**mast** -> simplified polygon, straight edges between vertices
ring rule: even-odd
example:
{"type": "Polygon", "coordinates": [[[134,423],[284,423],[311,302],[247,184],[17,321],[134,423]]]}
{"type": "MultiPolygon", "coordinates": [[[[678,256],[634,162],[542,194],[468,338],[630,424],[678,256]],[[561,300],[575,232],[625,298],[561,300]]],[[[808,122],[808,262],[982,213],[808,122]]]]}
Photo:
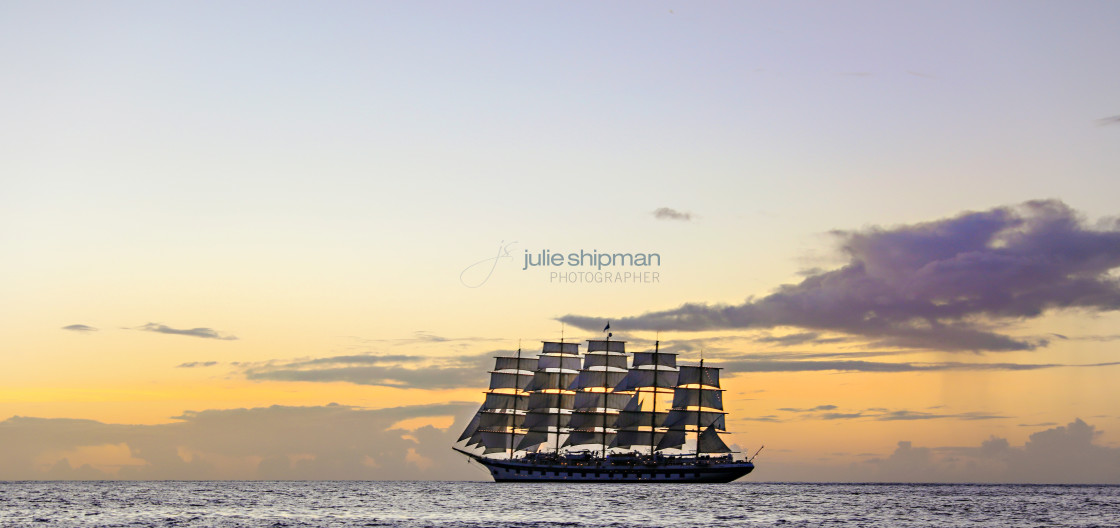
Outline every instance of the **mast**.
{"type": "MultiPolygon", "coordinates": [[[[601,432],[602,430],[601,451],[600,456],[606,459],[607,439],[607,425],[606,421],[607,415],[604,408],[602,415],[601,432]]],[[[610,338],[614,334],[609,332],[605,340],[606,346],[606,350],[609,355],[610,349],[610,338]]],[[[609,328],[609,320],[606,327],[609,328]]],[[[590,344],[588,350],[590,353],[590,344]]]]}
{"type": "Polygon", "coordinates": [[[614,393],[632,392],[632,397],[620,412],[616,423],[617,435],[610,447],[650,446],[650,453],[655,454],[657,450],[665,448],[660,442],[664,434],[664,423],[667,413],[659,411],[656,405],[657,393],[663,390],[674,388],[677,384],[676,353],[662,353],[659,349],[659,341],[655,341],[655,351],[633,353],[632,364],[626,376],[615,388],[614,393]],[[643,398],[652,393],[651,401],[647,402],[643,398]],[[645,405],[652,402],[650,408],[645,405]]]}
{"type": "Polygon", "coordinates": [[[570,389],[578,374],[580,358],[578,343],[550,342],[543,342],[542,351],[538,356],[533,377],[525,388],[529,393],[527,414],[524,423],[527,431],[517,447],[518,450],[527,450],[543,444],[551,443],[549,436],[555,434],[554,450],[560,451],[560,436],[568,431],[568,423],[572,416],[573,402],[575,392],[570,389]]]}
{"type": "MultiPolygon", "coordinates": [[[[515,363],[517,372],[521,372],[521,355],[522,351],[519,339],[519,346],[517,352],[515,363]]],[[[509,458],[512,459],[514,451],[514,434],[509,434],[509,458]]],[[[508,426],[512,432],[514,426],[513,421],[513,415],[511,415],[508,426]]],[[[520,394],[520,390],[518,390],[518,394],[520,394]]]]}
{"type": "Polygon", "coordinates": [[[725,453],[730,451],[719,437],[718,431],[726,431],[726,414],[723,410],[722,389],[719,382],[719,368],[703,366],[703,358],[698,366],[683,366],[679,368],[678,384],[674,389],[673,404],[665,421],[666,434],[658,445],[659,449],[683,445],[687,432],[695,430],[697,434],[696,457],[704,452],[713,453],[725,453]]]}
{"type": "Polygon", "coordinates": [[[588,340],[586,353],[583,357],[583,367],[572,386],[575,392],[570,431],[564,446],[597,444],[604,458],[609,445],[618,435],[614,426],[620,411],[630,398],[630,394],[614,392],[614,388],[628,374],[624,341],[608,340],[588,340]]]}
{"type": "Polygon", "coordinates": [[[655,452],[655,436],[654,432],[656,429],[657,394],[658,394],[657,386],[659,365],[659,340],[655,340],[655,347],[653,365],[654,365],[653,374],[652,412],[650,415],[650,456],[652,457],[655,452]]]}
{"type": "MultiPolygon", "coordinates": [[[[696,452],[695,456],[698,461],[701,453],[701,443],[700,441],[701,429],[700,425],[701,421],[701,403],[699,400],[696,409],[696,420],[697,424],[696,437],[696,452]]],[[[704,363],[703,356],[703,351],[701,348],[699,366],[702,372],[704,363]]]]}
{"type": "Polygon", "coordinates": [[[520,430],[525,419],[529,394],[523,390],[531,381],[536,364],[536,360],[520,358],[520,353],[515,357],[503,356],[495,357],[495,365],[492,371],[489,389],[485,391],[486,397],[484,402],[460,437],[459,441],[467,440],[467,447],[476,446],[483,447],[486,454],[509,451],[511,458],[513,453],[512,446],[522,434],[520,430]]]}
{"type": "MultiPolygon", "coordinates": [[[[562,413],[561,406],[558,405],[556,409],[556,423],[555,421],[556,431],[554,452],[559,453],[560,449],[560,439],[561,419],[562,413]]],[[[564,334],[564,327],[562,322],[562,328],[560,344],[561,354],[563,354],[564,334]]]]}

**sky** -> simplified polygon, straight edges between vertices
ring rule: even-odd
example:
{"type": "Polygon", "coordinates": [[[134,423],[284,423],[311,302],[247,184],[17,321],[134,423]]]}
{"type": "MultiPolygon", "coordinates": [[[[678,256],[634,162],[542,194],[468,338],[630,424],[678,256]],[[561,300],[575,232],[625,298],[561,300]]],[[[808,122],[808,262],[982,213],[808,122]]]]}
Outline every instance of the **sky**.
{"type": "Polygon", "coordinates": [[[486,479],[488,475],[449,449],[481,401],[493,355],[539,351],[542,340],[599,338],[606,321],[633,352],[660,346],[722,364],[731,445],[759,456],[750,479],[768,481],[1120,482],[1120,210],[1120,37],[1116,2],[554,2],[239,2],[6,2],[0,8],[0,398],[0,479],[486,479]],[[657,255],[649,266],[533,266],[543,252],[657,255]]]}

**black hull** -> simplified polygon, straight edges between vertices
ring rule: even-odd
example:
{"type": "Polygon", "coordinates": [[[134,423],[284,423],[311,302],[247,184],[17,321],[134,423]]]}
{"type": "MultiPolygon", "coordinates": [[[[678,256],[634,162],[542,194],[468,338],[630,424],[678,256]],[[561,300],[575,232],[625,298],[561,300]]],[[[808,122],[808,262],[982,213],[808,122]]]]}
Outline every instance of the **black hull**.
{"type": "Polygon", "coordinates": [[[627,483],[724,483],[731,482],[748,474],[754,469],[753,463],[744,460],[677,458],[639,461],[631,464],[620,464],[601,459],[573,462],[546,462],[521,459],[493,459],[460,451],[478,462],[488,469],[496,482],[604,482],[627,483]]]}

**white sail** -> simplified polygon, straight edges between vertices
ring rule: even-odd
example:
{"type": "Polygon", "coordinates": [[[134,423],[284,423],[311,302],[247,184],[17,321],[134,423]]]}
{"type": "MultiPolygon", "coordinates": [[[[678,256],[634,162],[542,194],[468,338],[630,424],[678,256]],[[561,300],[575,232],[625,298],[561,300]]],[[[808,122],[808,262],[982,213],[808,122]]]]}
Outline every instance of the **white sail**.
{"type": "Polygon", "coordinates": [[[519,414],[499,412],[485,412],[480,414],[480,420],[478,425],[478,429],[484,431],[492,431],[505,432],[512,428],[520,428],[523,422],[526,418],[526,414],[519,414]]]}
{"type": "Polygon", "coordinates": [[[615,388],[615,392],[630,391],[637,389],[649,387],[666,388],[674,388],[677,384],[677,371],[646,369],[631,369],[615,388]]]}
{"type": "Polygon", "coordinates": [[[620,430],[617,434],[615,439],[610,443],[610,447],[629,448],[633,446],[643,446],[656,445],[666,433],[660,432],[642,431],[620,430]]]}
{"type": "Polygon", "coordinates": [[[572,429],[595,430],[599,430],[610,427],[614,428],[617,414],[615,413],[600,411],[573,411],[569,425],[572,429]]]}
{"type": "Polygon", "coordinates": [[[480,407],[480,410],[476,412],[471,421],[470,421],[457,441],[461,441],[465,440],[473,435],[478,430],[481,414],[482,409],[480,407]]]}
{"type": "Polygon", "coordinates": [[[554,393],[536,392],[529,395],[528,402],[528,408],[532,410],[540,412],[558,408],[572,410],[575,395],[568,393],[554,393]]]}
{"type": "Polygon", "coordinates": [[[563,370],[574,372],[580,370],[580,357],[573,355],[542,355],[537,358],[537,370],[543,371],[547,370],[551,371],[552,369],[563,370]]]}
{"type": "Polygon", "coordinates": [[[563,410],[559,413],[552,411],[531,411],[526,414],[524,419],[523,426],[535,431],[539,430],[555,432],[557,427],[567,427],[571,419],[571,411],[563,410]]]}
{"type": "Polygon", "coordinates": [[[531,372],[537,369],[537,358],[523,358],[502,356],[504,357],[496,357],[495,370],[500,371],[511,370],[516,371],[531,372]]]}
{"type": "Polygon", "coordinates": [[[609,445],[617,434],[613,432],[591,431],[572,431],[569,435],[567,440],[563,444],[565,447],[570,446],[587,445],[591,444],[598,445],[609,445]]]}
{"type": "Polygon", "coordinates": [[[681,430],[673,430],[671,429],[665,433],[663,437],[657,442],[657,450],[668,449],[673,449],[680,448],[685,443],[686,437],[685,431],[681,430]]]}
{"type": "Polygon", "coordinates": [[[584,356],[583,369],[608,368],[617,369],[624,372],[627,368],[627,358],[624,354],[614,353],[609,354],[603,353],[596,353],[590,352],[584,356]]]}
{"type": "Polygon", "coordinates": [[[523,393],[517,394],[495,393],[487,393],[481,410],[526,410],[529,402],[528,394],[523,393]]]}
{"type": "Polygon", "coordinates": [[[714,367],[692,366],[681,366],[679,370],[678,384],[683,386],[694,385],[702,385],[716,388],[720,388],[719,375],[720,368],[714,367]]]}
{"type": "Polygon", "coordinates": [[[615,424],[617,429],[644,427],[663,427],[668,416],[668,412],[636,411],[621,411],[615,424]]]}
{"type": "Polygon", "coordinates": [[[492,432],[483,431],[479,433],[480,437],[478,444],[485,448],[485,453],[495,453],[509,450],[519,442],[521,435],[508,433],[492,432]]]}
{"type": "Polygon", "coordinates": [[[489,388],[490,390],[501,389],[515,389],[524,390],[532,379],[529,375],[525,374],[498,372],[492,372],[489,388]]]}
{"type": "Polygon", "coordinates": [[[622,371],[590,370],[584,370],[580,372],[571,386],[574,389],[597,388],[612,388],[619,384],[623,378],[627,376],[628,372],[622,371]]]}
{"type": "Polygon", "coordinates": [[[689,428],[695,432],[698,422],[701,428],[712,426],[720,430],[725,430],[725,413],[713,411],[699,411],[693,410],[671,409],[669,412],[664,425],[672,429],[685,430],[689,428]]]}
{"type": "Polygon", "coordinates": [[[570,372],[546,372],[537,370],[534,374],[531,382],[524,389],[528,391],[557,390],[567,390],[578,375],[576,371],[570,372]]]}
{"type": "Polygon", "coordinates": [[[573,408],[577,410],[616,409],[620,409],[624,407],[632,397],[632,395],[623,393],[603,392],[576,392],[574,399],[573,408]]]}
{"type": "Polygon", "coordinates": [[[655,352],[635,352],[633,358],[633,367],[650,366],[650,365],[675,370],[677,366],[676,357],[678,354],[654,351],[655,352]]]}
{"type": "Polygon", "coordinates": [[[548,354],[552,353],[567,354],[579,354],[579,343],[548,342],[543,342],[542,353],[548,354]]]}
{"type": "Polygon", "coordinates": [[[548,441],[548,433],[545,431],[528,431],[522,438],[515,447],[516,450],[530,450],[548,441]]]}
{"type": "Polygon", "coordinates": [[[722,410],[723,406],[722,389],[705,389],[685,388],[679,387],[675,389],[672,404],[673,408],[679,408],[694,407],[698,406],[713,409],[722,410]]]}
{"type": "Polygon", "coordinates": [[[613,340],[588,340],[587,352],[616,352],[624,354],[625,352],[625,341],[613,340]]]}
{"type": "Polygon", "coordinates": [[[709,453],[729,453],[733,451],[722,441],[719,435],[715,430],[714,426],[710,426],[699,434],[698,452],[709,453]]]}

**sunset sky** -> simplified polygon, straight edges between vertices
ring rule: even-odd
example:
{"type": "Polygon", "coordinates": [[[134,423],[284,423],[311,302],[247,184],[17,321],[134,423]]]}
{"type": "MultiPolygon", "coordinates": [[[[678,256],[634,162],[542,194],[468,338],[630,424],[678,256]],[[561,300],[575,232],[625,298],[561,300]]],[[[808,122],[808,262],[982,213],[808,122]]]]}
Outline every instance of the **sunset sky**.
{"type": "Polygon", "coordinates": [[[750,480],[1120,482],[1120,31],[1120,2],[330,2],[6,2],[0,8],[0,479],[83,478],[488,479],[449,448],[481,401],[493,354],[539,351],[542,340],[599,338],[606,321],[633,352],[651,348],[655,339],[687,361],[703,356],[723,365],[731,442],[752,453],[765,444],[750,480]],[[559,283],[553,268],[525,266],[525,256],[543,251],[658,254],[660,265],[598,270],[657,273],[656,281],[559,283]]]}

